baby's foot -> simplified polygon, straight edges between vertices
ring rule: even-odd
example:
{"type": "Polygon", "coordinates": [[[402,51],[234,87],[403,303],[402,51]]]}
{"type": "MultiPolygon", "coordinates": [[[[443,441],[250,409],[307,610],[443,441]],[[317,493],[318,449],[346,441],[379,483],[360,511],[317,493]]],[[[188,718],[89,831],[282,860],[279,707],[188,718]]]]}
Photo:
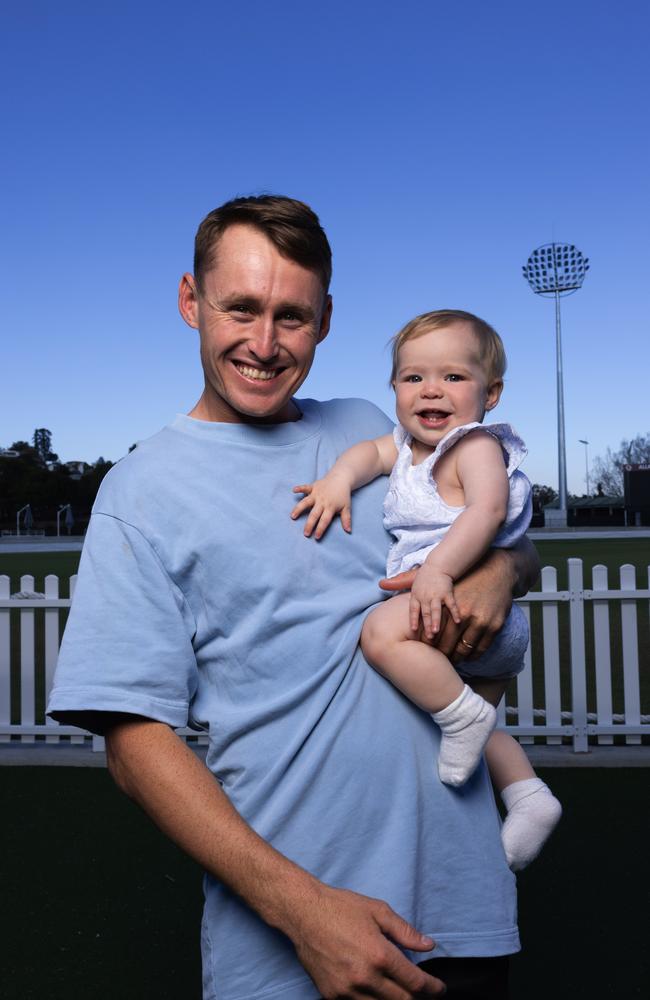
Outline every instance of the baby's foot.
{"type": "Polygon", "coordinates": [[[561,804],[541,779],[533,778],[515,782],[504,789],[501,795],[508,812],[501,831],[501,839],[509,866],[513,871],[518,871],[526,867],[538,854],[560,819],[562,812],[561,804]]]}
{"type": "Polygon", "coordinates": [[[476,768],[490,735],[496,724],[496,712],[493,706],[466,685],[457,699],[444,709],[432,715],[433,719],[440,728],[442,733],[438,764],[438,770],[441,781],[448,785],[457,786],[464,784],[476,768]]]}

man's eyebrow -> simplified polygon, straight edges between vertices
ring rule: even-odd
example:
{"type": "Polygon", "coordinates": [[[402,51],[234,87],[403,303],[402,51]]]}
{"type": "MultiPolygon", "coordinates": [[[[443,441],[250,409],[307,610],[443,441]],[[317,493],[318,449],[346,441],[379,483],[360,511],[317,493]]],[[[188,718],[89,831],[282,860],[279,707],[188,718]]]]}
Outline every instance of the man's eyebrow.
{"type": "Polygon", "coordinates": [[[240,293],[234,292],[222,296],[218,295],[215,297],[221,306],[227,308],[233,305],[238,304],[258,308],[260,304],[260,300],[256,297],[248,293],[240,293]]]}
{"type": "Polygon", "coordinates": [[[309,304],[289,301],[279,302],[275,309],[275,313],[291,312],[298,313],[304,319],[308,321],[315,319],[315,311],[309,304]]]}

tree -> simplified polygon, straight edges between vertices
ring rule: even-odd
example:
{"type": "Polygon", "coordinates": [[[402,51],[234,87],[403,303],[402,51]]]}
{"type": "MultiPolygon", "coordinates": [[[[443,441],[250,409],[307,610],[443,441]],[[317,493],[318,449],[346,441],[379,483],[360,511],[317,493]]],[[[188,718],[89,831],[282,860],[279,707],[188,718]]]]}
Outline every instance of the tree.
{"type": "Polygon", "coordinates": [[[20,440],[14,442],[10,445],[9,450],[18,452],[21,458],[30,460],[32,463],[38,459],[38,455],[34,447],[26,441],[20,440]]]}
{"type": "Polygon", "coordinates": [[[45,428],[38,428],[34,430],[33,439],[33,446],[42,465],[46,465],[49,462],[56,461],[59,457],[51,450],[52,438],[51,432],[45,428]]]}
{"type": "Polygon", "coordinates": [[[641,464],[650,463],[650,432],[644,435],[640,434],[630,440],[622,440],[618,450],[613,452],[609,447],[604,456],[598,456],[593,463],[591,475],[593,481],[597,482],[606,496],[623,496],[624,491],[623,478],[623,467],[627,464],[641,464]]]}
{"type": "Polygon", "coordinates": [[[534,513],[541,512],[544,506],[553,502],[558,496],[557,492],[549,486],[538,484],[533,484],[532,489],[532,500],[534,513]]]}

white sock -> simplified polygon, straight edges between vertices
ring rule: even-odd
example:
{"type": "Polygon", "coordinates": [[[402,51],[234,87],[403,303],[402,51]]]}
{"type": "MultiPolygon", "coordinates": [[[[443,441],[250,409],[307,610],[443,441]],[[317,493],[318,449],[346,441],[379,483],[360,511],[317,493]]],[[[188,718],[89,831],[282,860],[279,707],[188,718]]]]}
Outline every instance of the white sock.
{"type": "Polygon", "coordinates": [[[433,721],[440,727],[442,734],[438,764],[438,770],[441,781],[448,785],[459,786],[465,783],[477,766],[489,737],[496,724],[496,712],[493,706],[465,684],[463,691],[450,705],[438,712],[432,714],[433,721]]]}
{"type": "Polygon", "coordinates": [[[501,830],[501,839],[509,866],[515,872],[527,866],[538,854],[562,815],[562,808],[560,803],[541,779],[532,778],[515,782],[503,789],[501,796],[508,813],[501,830]]]}

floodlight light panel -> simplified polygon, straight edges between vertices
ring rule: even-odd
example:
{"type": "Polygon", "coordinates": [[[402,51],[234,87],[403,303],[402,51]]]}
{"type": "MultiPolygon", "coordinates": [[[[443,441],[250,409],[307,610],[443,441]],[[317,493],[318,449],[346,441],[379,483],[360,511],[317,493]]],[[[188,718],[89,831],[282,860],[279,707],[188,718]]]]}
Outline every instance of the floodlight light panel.
{"type": "Polygon", "coordinates": [[[524,275],[534,293],[544,295],[569,294],[580,288],[590,263],[574,245],[552,243],[540,246],[533,251],[523,269],[524,275]]]}

